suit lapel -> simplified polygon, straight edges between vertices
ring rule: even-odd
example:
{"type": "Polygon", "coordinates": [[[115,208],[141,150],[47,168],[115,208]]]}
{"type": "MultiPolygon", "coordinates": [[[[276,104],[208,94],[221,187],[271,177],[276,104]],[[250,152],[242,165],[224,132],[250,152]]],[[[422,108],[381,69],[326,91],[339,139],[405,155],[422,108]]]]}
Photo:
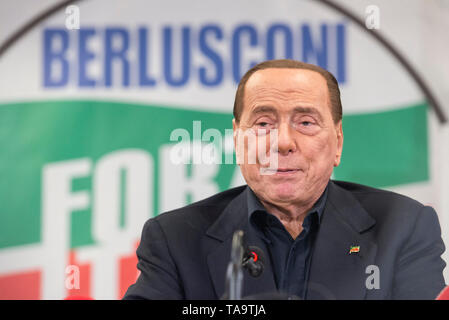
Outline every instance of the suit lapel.
{"type": "Polygon", "coordinates": [[[215,242],[211,251],[207,257],[207,261],[209,270],[217,297],[221,299],[225,291],[226,271],[230,260],[232,236],[235,231],[240,229],[244,231],[247,242],[249,246],[257,246],[265,253],[264,266],[264,270],[260,277],[256,278],[252,277],[245,269],[243,273],[243,297],[264,292],[274,292],[276,288],[273,276],[273,272],[269,258],[268,250],[264,242],[250,230],[248,221],[247,202],[247,188],[242,193],[229,203],[215,223],[210,227],[206,233],[210,240],[215,242]]]}
{"type": "Polygon", "coordinates": [[[366,267],[373,264],[376,255],[377,247],[372,238],[372,234],[368,230],[375,224],[375,220],[369,215],[354,196],[331,181],[329,187],[329,193],[316,240],[312,257],[307,294],[307,299],[364,299],[366,294],[366,279],[369,275],[365,273],[366,267]],[[350,246],[359,246],[361,250],[357,253],[349,253],[350,246]]]}

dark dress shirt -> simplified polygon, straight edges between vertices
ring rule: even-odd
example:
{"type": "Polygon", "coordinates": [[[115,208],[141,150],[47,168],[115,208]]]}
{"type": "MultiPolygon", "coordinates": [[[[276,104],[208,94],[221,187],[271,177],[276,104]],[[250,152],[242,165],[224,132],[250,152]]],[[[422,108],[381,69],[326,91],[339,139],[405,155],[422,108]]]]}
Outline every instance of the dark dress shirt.
{"type": "Polygon", "coordinates": [[[278,218],[267,211],[254,193],[249,187],[247,200],[248,202],[248,213],[250,228],[265,241],[269,250],[269,255],[273,268],[275,281],[279,292],[286,294],[292,297],[296,296],[302,299],[305,297],[307,285],[308,276],[315,237],[318,231],[322,214],[325,206],[327,195],[328,185],[323,193],[306,215],[303,222],[303,229],[296,239],[293,239],[289,232],[285,228],[278,218]]]}

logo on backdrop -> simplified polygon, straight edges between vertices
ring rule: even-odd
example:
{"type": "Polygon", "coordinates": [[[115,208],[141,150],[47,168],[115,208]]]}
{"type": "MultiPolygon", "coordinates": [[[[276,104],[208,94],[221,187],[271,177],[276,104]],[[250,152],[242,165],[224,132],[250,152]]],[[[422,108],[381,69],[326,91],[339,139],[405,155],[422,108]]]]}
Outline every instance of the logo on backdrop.
{"type": "MultiPolygon", "coordinates": [[[[17,156],[17,163],[4,173],[4,181],[15,182],[0,188],[1,194],[12,195],[4,204],[4,212],[18,214],[16,221],[8,215],[8,230],[0,247],[0,269],[0,296],[13,292],[10,288],[24,288],[20,297],[60,299],[72,295],[109,299],[120,298],[138,275],[135,252],[144,222],[154,215],[203,198],[224,189],[244,183],[237,167],[239,156],[234,153],[231,106],[228,113],[216,112],[217,103],[208,109],[173,105],[154,102],[152,94],[161,92],[172,97],[182,93],[197,94],[198,90],[209,94],[225,88],[234,88],[245,71],[260,61],[281,58],[291,58],[319,65],[335,75],[342,88],[353,85],[350,76],[359,71],[349,69],[348,50],[359,44],[352,41],[345,19],[297,18],[292,14],[284,20],[244,19],[229,22],[204,16],[201,23],[179,22],[169,19],[163,23],[145,22],[137,25],[124,21],[85,24],[88,15],[83,6],[69,6],[61,14],[63,19],[40,28],[30,50],[35,51],[37,45],[41,54],[35,55],[40,69],[34,71],[36,81],[33,85],[45,94],[74,93],[90,97],[99,92],[126,92],[132,98],[143,92],[151,103],[113,102],[88,99],[80,100],[37,101],[17,104],[10,108],[0,108],[0,112],[15,110],[28,125],[20,137],[11,133],[3,147],[17,156]],[[29,195],[27,202],[13,200],[17,186],[29,195]],[[23,229],[23,221],[28,221],[26,232],[14,232],[23,229]],[[41,119],[53,119],[47,123],[41,119]]],[[[356,140],[345,140],[345,151],[341,178],[368,176],[370,185],[394,185],[427,180],[427,149],[426,104],[417,103],[389,114],[387,119],[376,113],[374,125],[370,114],[345,115],[347,137],[357,137],[384,124],[368,146],[359,146],[356,140]],[[361,154],[377,153],[361,161],[352,150],[362,150],[361,154]],[[382,167],[387,157],[397,159],[400,169],[390,163],[382,167]],[[407,145],[411,131],[418,139],[407,145]],[[398,129],[398,123],[417,126],[398,129]],[[397,148],[402,131],[405,138],[397,148]]],[[[376,6],[369,6],[365,12],[365,24],[368,29],[380,29],[380,12],[376,6]]],[[[377,282],[370,278],[367,285],[376,288],[377,282]]],[[[236,93],[229,89],[226,96],[232,96],[236,93]]],[[[350,254],[358,255],[356,246],[350,254]]],[[[1,113],[0,118],[12,115],[1,113]]]]}

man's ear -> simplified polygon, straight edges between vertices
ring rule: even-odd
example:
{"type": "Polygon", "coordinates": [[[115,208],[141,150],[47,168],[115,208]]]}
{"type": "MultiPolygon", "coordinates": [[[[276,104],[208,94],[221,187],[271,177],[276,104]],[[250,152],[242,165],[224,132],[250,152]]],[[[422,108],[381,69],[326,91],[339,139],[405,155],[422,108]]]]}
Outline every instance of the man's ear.
{"type": "Polygon", "coordinates": [[[234,148],[236,156],[236,162],[239,167],[242,162],[240,161],[242,161],[240,157],[242,149],[241,151],[242,146],[240,145],[239,147],[238,143],[240,127],[238,122],[235,118],[232,120],[233,126],[233,134],[234,148]]]}
{"type": "Polygon", "coordinates": [[[233,129],[233,137],[234,143],[234,147],[235,149],[237,145],[236,142],[237,135],[238,129],[239,127],[237,122],[235,118],[234,117],[232,121],[233,129]]]}
{"type": "Polygon", "coordinates": [[[343,137],[342,120],[340,120],[338,124],[335,127],[337,139],[337,150],[334,162],[334,167],[337,167],[340,163],[342,154],[343,144],[343,137]]]}

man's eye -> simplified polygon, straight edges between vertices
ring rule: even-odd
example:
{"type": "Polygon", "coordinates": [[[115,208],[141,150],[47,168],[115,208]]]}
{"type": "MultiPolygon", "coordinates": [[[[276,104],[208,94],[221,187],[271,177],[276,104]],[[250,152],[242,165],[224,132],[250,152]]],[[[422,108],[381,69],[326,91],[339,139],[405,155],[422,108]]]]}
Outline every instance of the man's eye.
{"type": "Polygon", "coordinates": [[[256,132],[256,135],[265,135],[270,133],[271,129],[273,129],[274,125],[271,122],[267,121],[258,121],[257,123],[256,121],[254,128],[256,132]]]}
{"type": "Polygon", "coordinates": [[[258,128],[269,129],[273,127],[273,123],[269,121],[259,121],[255,123],[255,126],[258,128]]]}
{"type": "Polygon", "coordinates": [[[297,131],[307,135],[313,135],[318,133],[320,129],[320,127],[318,123],[316,121],[312,120],[308,121],[309,120],[302,120],[304,121],[299,121],[295,123],[294,122],[294,126],[297,131]]]}

